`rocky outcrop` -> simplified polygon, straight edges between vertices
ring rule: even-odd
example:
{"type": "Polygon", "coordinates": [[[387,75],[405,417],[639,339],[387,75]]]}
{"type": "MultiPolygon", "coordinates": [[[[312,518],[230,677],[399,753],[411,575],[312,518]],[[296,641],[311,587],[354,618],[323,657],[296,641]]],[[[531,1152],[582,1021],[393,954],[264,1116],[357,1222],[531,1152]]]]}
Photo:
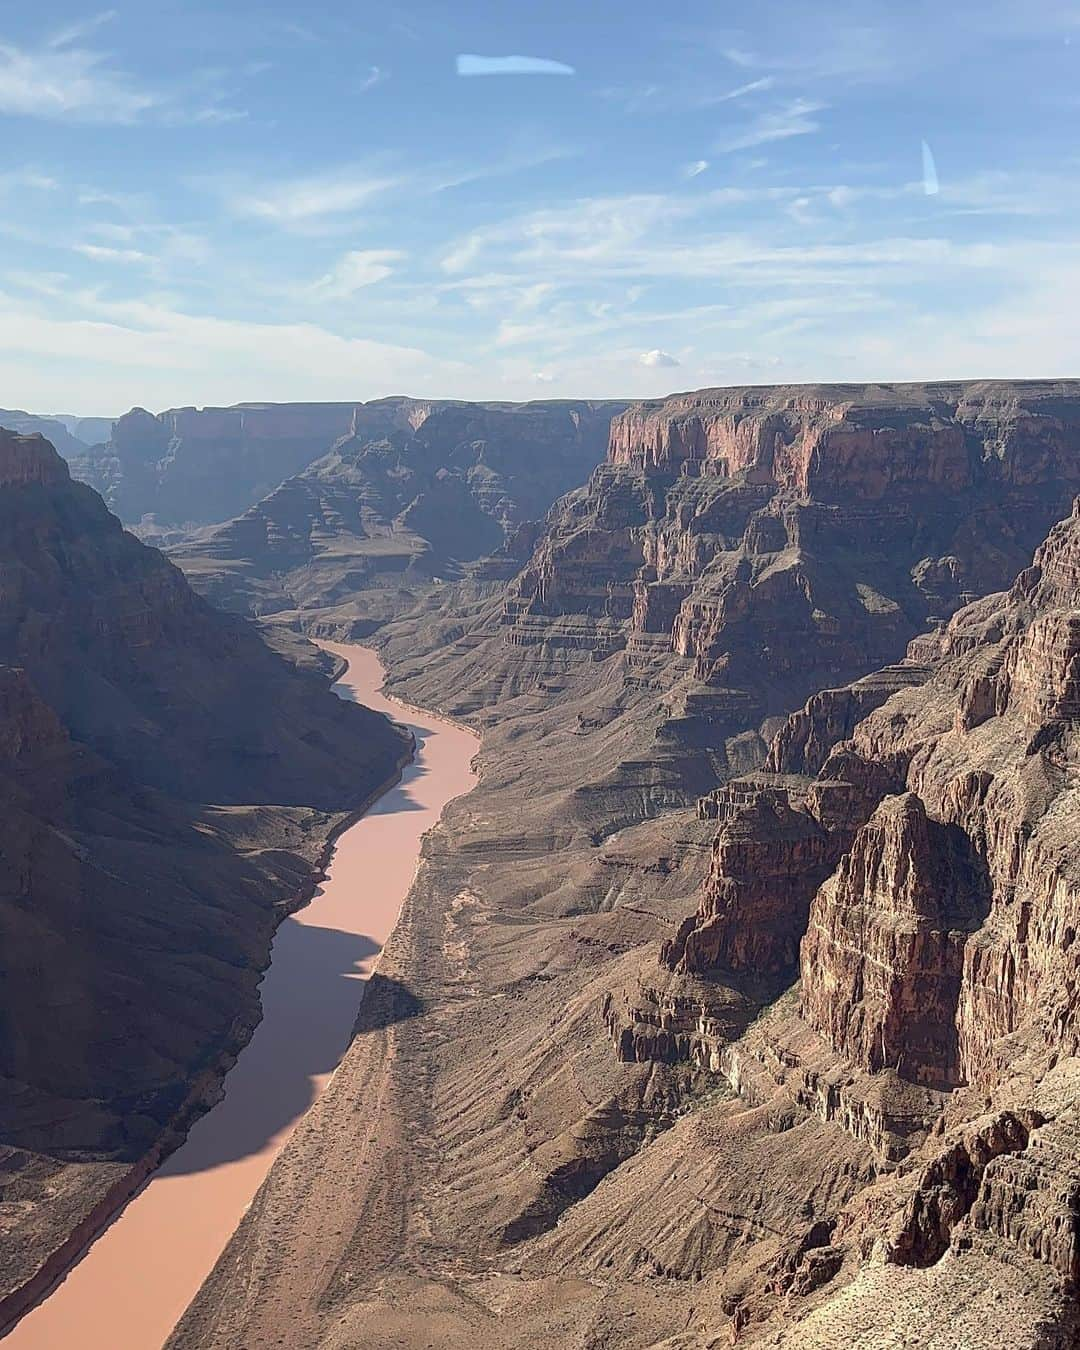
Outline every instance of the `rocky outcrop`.
{"type": "Polygon", "coordinates": [[[1080,403],[1075,385],[1001,384],[707,391],[633,409],[614,421],[607,463],[553,508],[527,562],[503,593],[478,581],[432,593],[378,633],[396,691],[484,728],[480,787],[450,809],[433,839],[388,958],[424,1004],[425,1018],[355,1040],[316,1116],[306,1121],[173,1340],[177,1347],[258,1343],[286,1305],[301,1344],[375,1343],[436,1332],[445,1344],[499,1350],[522,1341],[646,1346],[892,1344],[1065,1347],[1074,1339],[1075,1121],[1076,986],[1074,660],[1080,518],[1045,531],[1069,508],[1080,470],[1080,403]],[[378,1090],[379,1121],[355,1109],[378,1090]]]}
{"type": "Polygon", "coordinates": [[[697,676],[708,684],[759,690],[775,705],[797,684],[811,694],[843,671],[850,677],[885,664],[932,616],[947,616],[966,598],[1008,583],[1077,490],[1080,429],[1072,385],[960,385],[717,390],[676,397],[658,406],[636,405],[613,421],[608,461],[586,489],[568,498],[512,592],[506,616],[513,624],[573,613],[628,622],[633,630],[669,634],[673,651],[693,659],[697,676]]]}
{"type": "Polygon", "coordinates": [[[725,785],[702,802],[700,809],[719,822],[710,872],[697,915],[688,916],[676,937],[663,947],[660,958],[665,965],[693,974],[721,969],[730,975],[787,981],[798,959],[798,943],[805,929],[805,918],[813,893],[834,867],[839,850],[836,834],[815,818],[809,803],[784,789],[740,779],[725,785]]]}
{"type": "Polygon", "coordinates": [[[961,1077],[956,1027],[965,940],[987,914],[988,885],[962,831],[928,820],[921,800],[911,792],[885,799],[859,831],[836,872],[816,894],[801,951],[804,1016],[838,1053],[869,1072],[891,1067],[902,1077],[940,1087],[955,1086],[961,1077]]]}
{"type": "Polygon", "coordinates": [[[1020,1154],[1027,1148],[1034,1129],[1045,1123],[1036,1111],[1019,1113],[1003,1112],[971,1122],[924,1164],[916,1180],[911,1196],[888,1236],[886,1246],[887,1259],[896,1264],[926,1266],[936,1263],[947,1251],[957,1229],[979,1200],[979,1219],[986,1228],[995,1183],[983,1184],[995,1160],[1020,1154]]]}
{"type": "Polygon", "coordinates": [[[19,435],[43,435],[67,459],[85,455],[93,441],[85,439],[94,428],[92,423],[88,424],[88,431],[82,436],[78,435],[79,419],[71,419],[71,426],[66,420],[35,415],[19,410],[0,409],[0,428],[19,435]]]}
{"type": "Polygon", "coordinates": [[[92,489],[71,480],[64,462],[44,439],[0,434],[0,1079],[0,1176],[7,1208],[0,1250],[0,1297],[22,1286],[148,1154],[177,1140],[259,1018],[257,986],[275,926],[315,888],[328,838],[396,772],[410,748],[404,735],[383,718],[335,697],[315,669],[303,670],[268,648],[249,624],[210,609],[163,556],[126,533],[92,489]]]}
{"type": "Polygon", "coordinates": [[[226,519],[241,511],[326,450],[349,429],[357,404],[244,404],[229,408],[179,408],[155,415],[136,407],[114,422],[110,439],[89,449],[74,446],[68,456],[74,476],[94,487],[123,522],[137,524],[147,515],[159,525],[201,524],[226,519]]]}
{"type": "Polygon", "coordinates": [[[920,686],[928,677],[932,668],[913,660],[906,660],[865,676],[842,688],[821,690],[810,697],[803,708],[791,714],[775,734],[762,768],[769,773],[818,775],[835,745],[849,738],[857,724],[901,688],[920,686]]]}
{"type": "Polygon", "coordinates": [[[441,582],[461,575],[463,567],[493,554],[509,560],[530,522],[541,519],[556,498],[579,483],[604,455],[611,415],[624,405],[608,403],[475,404],[393,398],[355,407],[347,432],[324,455],[238,517],[172,549],[175,558],[202,592],[223,607],[286,619],[313,631],[354,636],[367,632],[441,582]]]}

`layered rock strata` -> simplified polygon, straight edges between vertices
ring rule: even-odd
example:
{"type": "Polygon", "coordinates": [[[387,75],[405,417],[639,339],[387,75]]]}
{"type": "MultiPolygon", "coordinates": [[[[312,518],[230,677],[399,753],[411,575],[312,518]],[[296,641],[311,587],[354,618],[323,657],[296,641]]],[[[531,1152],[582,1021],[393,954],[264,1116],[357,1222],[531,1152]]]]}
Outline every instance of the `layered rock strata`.
{"type": "Polygon", "coordinates": [[[355,407],[348,428],[327,452],[238,517],[173,547],[173,556],[201,591],[222,607],[274,617],[323,634],[361,636],[438,584],[461,575],[462,569],[483,559],[487,576],[504,579],[529,541],[529,523],[541,519],[556,498],[582,481],[604,456],[611,416],[624,405],[609,403],[476,404],[392,398],[355,407]]]}
{"type": "Polygon", "coordinates": [[[90,449],[73,447],[68,457],[75,477],[91,485],[124,522],[162,527],[208,523],[235,515],[324,452],[348,431],[357,405],[352,403],[244,404],[229,408],[178,408],[155,415],[135,407],[114,422],[108,439],[90,449]]]}
{"type": "Polygon", "coordinates": [[[396,773],[410,750],[407,738],[383,718],[337,699],[307,656],[308,670],[268,649],[249,624],[211,610],[161,554],[126,534],[93,490],[71,480],[65,463],[44,439],[0,433],[0,984],[0,1299],[6,1321],[23,1288],[147,1158],[166,1148],[215,1093],[221,1075],[259,1018],[257,986],[276,923],[312,893],[332,834],[396,773]]]}
{"type": "Polygon", "coordinates": [[[278,1335],[282,1307],[298,1346],[391,1345],[421,1337],[486,1350],[526,1343],[700,1350],[719,1344],[1066,1348],[1075,1342],[1075,1123],[1078,1098],[1071,839],[1076,520],[1055,527],[1031,568],[1031,551],[1073,498],[1080,463],[1076,385],[991,385],[711,391],[632,409],[614,422],[608,463],[554,508],[526,566],[501,597],[478,582],[429,596],[378,634],[398,691],[482,727],[481,784],[432,835],[385,970],[421,1004],[424,1015],[391,1025],[373,1004],[319,1109],[303,1123],[172,1342],[176,1347],[257,1344],[278,1335]]]}

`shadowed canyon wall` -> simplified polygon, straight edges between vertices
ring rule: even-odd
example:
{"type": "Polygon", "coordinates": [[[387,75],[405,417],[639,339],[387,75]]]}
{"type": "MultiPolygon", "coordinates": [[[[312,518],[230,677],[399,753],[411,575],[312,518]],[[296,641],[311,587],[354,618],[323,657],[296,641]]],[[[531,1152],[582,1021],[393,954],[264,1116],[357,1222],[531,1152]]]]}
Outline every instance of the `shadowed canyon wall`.
{"type": "Polygon", "coordinates": [[[521,531],[543,516],[556,498],[584,480],[605,454],[610,418],[623,404],[555,401],[524,404],[477,404],[392,398],[355,407],[347,430],[323,455],[236,518],[175,545],[171,552],[198,589],[215,603],[243,613],[268,615],[323,635],[362,636],[390,616],[407,608],[438,582],[458,577],[476,561],[498,555],[486,565],[489,576],[512,574],[521,531]]]}
{"type": "Polygon", "coordinates": [[[68,456],[74,476],[92,486],[125,523],[136,524],[151,515],[159,526],[179,526],[221,520],[237,513],[329,448],[349,428],[356,404],[336,404],[248,404],[230,408],[174,409],[155,415],[136,407],[113,423],[110,437],[103,443],[68,456]]]}
{"type": "Polygon", "coordinates": [[[258,1020],[257,984],[277,922],[312,892],[330,834],[399,770],[408,742],[387,720],[333,696],[313,651],[296,642],[292,661],[270,649],[250,625],[214,610],[192,591],[177,568],[126,532],[92,489],[71,479],[67,465],[45,439],[0,432],[0,978],[0,1163],[5,1223],[0,1249],[0,1293],[6,1296],[26,1281],[132,1166],[213,1097],[220,1075],[258,1020]]]}

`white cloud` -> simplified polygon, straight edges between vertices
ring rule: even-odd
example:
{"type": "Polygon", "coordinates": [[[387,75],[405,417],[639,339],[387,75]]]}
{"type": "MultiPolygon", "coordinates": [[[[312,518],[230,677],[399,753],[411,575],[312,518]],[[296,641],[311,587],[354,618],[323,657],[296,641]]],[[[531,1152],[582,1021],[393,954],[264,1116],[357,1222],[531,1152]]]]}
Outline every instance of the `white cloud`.
{"type": "Polygon", "coordinates": [[[330,271],[308,288],[308,294],[312,299],[327,300],[345,299],[364,287],[372,285],[393,275],[393,264],[405,258],[406,254],[398,250],[383,249],[379,250],[353,250],[343,255],[330,271]]]}
{"type": "Polygon", "coordinates": [[[771,76],[765,76],[739,86],[734,89],[715,96],[705,96],[699,101],[704,105],[712,105],[741,99],[757,92],[763,92],[773,87],[775,83],[775,78],[771,76]]]}
{"type": "Polygon", "coordinates": [[[330,171],[248,188],[233,186],[226,189],[229,208],[236,214],[260,219],[287,227],[310,225],[328,217],[340,216],[364,208],[403,183],[399,176],[353,168],[330,171]]]}
{"type": "Polygon", "coordinates": [[[227,210],[235,216],[261,220],[298,234],[333,234],[352,228],[358,214],[388,202],[429,197],[493,178],[520,173],[576,154],[574,150],[549,143],[518,146],[511,152],[468,164],[443,163],[404,167],[387,155],[369,163],[344,164],[293,177],[261,178],[246,176],[192,178],[191,187],[209,191],[222,200],[227,210]]]}
{"type": "Polygon", "coordinates": [[[467,54],[457,56],[456,65],[457,73],[461,76],[483,76],[513,74],[575,75],[574,68],[561,62],[543,58],[515,55],[496,57],[489,57],[467,54]]]}
{"type": "Polygon", "coordinates": [[[622,196],[587,198],[562,206],[526,213],[496,225],[481,227],[454,243],[442,259],[443,270],[450,273],[463,272],[488,250],[507,249],[515,262],[602,262],[615,253],[631,251],[632,245],[658,226],[684,218],[699,208],[690,200],[682,200],[658,193],[641,193],[622,196]]]}
{"type": "Polygon", "coordinates": [[[343,336],[311,323],[262,323],[197,315],[142,302],[103,302],[91,296],[64,298],[87,301],[85,316],[44,314],[0,294],[0,344],[6,376],[28,403],[44,406],[62,395],[88,414],[139,404],[156,408],[188,404],[229,404],[241,399],[364,399],[384,395],[388,389],[406,388],[428,397],[479,396],[485,383],[468,365],[434,356],[418,348],[343,336]]]}
{"type": "Polygon", "coordinates": [[[136,249],[105,246],[82,243],[73,245],[73,251],[93,261],[132,264],[145,264],[153,261],[150,255],[136,249]]]}
{"type": "Polygon", "coordinates": [[[104,54],[84,48],[66,45],[80,34],[73,28],[60,35],[61,43],[32,50],[0,42],[0,113],[38,118],[99,123],[129,123],[137,120],[161,102],[157,95],[137,86],[125,75],[109,66],[104,54]]]}
{"type": "Polygon", "coordinates": [[[679,366],[680,362],[669,353],[660,349],[654,349],[643,353],[638,358],[639,364],[651,368],[670,368],[679,366]]]}
{"type": "Polygon", "coordinates": [[[934,157],[931,148],[924,139],[921,144],[923,185],[925,194],[931,196],[937,195],[939,191],[939,180],[934,157]]]}
{"type": "Polygon", "coordinates": [[[114,8],[94,14],[83,20],[72,23],[54,33],[48,40],[46,45],[51,48],[58,48],[70,45],[103,25],[111,22],[118,17],[118,13],[114,8]]]}
{"type": "Polygon", "coordinates": [[[152,89],[115,65],[107,52],[84,45],[81,40],[116,17],[116,10],[107,10],[60,29],[38,47],[0,41],[0,114],[48,120],[95,124],[130,124],[151,118],[169,124],[217,124],[247,116],[243,111],[225,106],[221,82],[224,72],[216,67],[192,72],[186,79],[152,89]]]}
{"type": "Polygon", "coordinates": [[[543,384],[550,384],[554,382],[555,377],[552,373],[545,371],[538,371],[533,373],[532,377],[535,382],[543,384]]]}
{"type": "Polygon", "coordinates": [[[825,103],[799,97],[780,107],[761,114],[740,131],[736,131],[718,142],[717,150],[729,152],[749,149],[760,145],[816,132],[820,129],[820,124],[813,115],[825,109],[825,103]]]}
{"type": "Polygon", "coordinates": [[[690,163],[685,166],[683,172],[685,178],[692,179],[707,171],[709,167],[709,161],[703,159],[699,159],[690,163]]]}
{"type": "Polygon", "coordinates": [[[384,82],[388,77],[387,73],[377,66],[373,64],[369,69],[369,74],[355,86],[355,92],[365,92],[384,82]]]}
{"type": "Polygon", "coordinates": [[[0,194],[24,191],[55,191],[60,187],[56,178],[28,169],[5,172],[0,172],[0,194]]]}

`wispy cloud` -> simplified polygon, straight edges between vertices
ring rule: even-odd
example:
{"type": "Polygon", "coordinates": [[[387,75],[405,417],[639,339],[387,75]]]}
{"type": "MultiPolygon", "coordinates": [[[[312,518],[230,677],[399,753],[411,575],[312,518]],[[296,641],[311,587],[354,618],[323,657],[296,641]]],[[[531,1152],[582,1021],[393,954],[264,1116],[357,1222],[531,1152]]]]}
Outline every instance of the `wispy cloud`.
{"type": "Polygon", "coordinates": [[[741,99],[755,93],[767,91],[775,85],[775,79],[771,76],[765,76],[746,83],[726,92],[715,95],[705,95],[701,97],[700,102],[705,105],[720,104],[741,99]]]}
{"type": "Polygon", "coordinates": [[[0,114],[45,120],[97,124],[131,124],[151,118],[170,124],[218,124],[247,116],[243,110],[228,106],[221,82],[224,72],[218,69],[191,72],[186,78],[152,87],[118,67],[108,52],[86,45],[84,40],[117,17],[116,10],[106,10],[58,30],[36,47],[0,40],[0,114]]]}
{"type": "Polygon", "coordinates": [[[925,194],[931,196],[937,195],[939,191],[939,180],[935,160],[931,148],[924,139],[921,144],[923,185],[925,194]]]}
{"type": "Polygon", "coordinates": [[[59,183],[54,177],[29,169],[0,172],[0,194],[25,191],[56,191],[59,187],[59,183]]]}
{"type": "Polygon", "coordinates": [[[574,157],[580,152],[576,148],[545,143],[513,150],[503,155],[494,156],[486,162],[460,167],[439,168],[416,175],[415,184],[416,190],[442,192],[477,182],[531,170],[555,162],[574,157]]]}
{"type": "Polygon", "coordinates": [[[90,260],[107,263],[118,263],[143,265],[153,261],[152,257],[141,250],[83,243],[73,245],[73,251],[90,260]]]}
{"type": "Polygon", "coordinates": [[[129,405],[135,387],[144,403],[164,408],[184,399],[202,404],[234,401],[239,388],[258,400],[280,398],[283,379],[307,398],[337,398],[347,389],[350,397],[368,398],[382,395],[387,388],[407,387],[432,397],[470,389],[475,398],[482,392],[471,368],[458,361],[436,357],[414,346],[343,336],[313,323],[291,322],[269,323],[196,315],[173,305],[140,301],[109,301],[94,293],[67,291],[63,312],[43,312],[0,295],[0,348],[6,361],[26,362],[32,356],[46,357],[48,366],[27,364],[21,386],[28,402],[46,402],[47,385],[59,379],[74,403],[90,412],[129,405]],[[306,359],[298,365],[296,352],[303,351],[306,359]]]}
{"type": "Polygon", "coordinates": [[[710,88],[712,78],[711,73],[704,81],[698,80],[655,82],[635,87],[615,86],[603,87],[594,91],[604,100],[621,103],[627,113],[674,113],[707,109],[765,92],[774,86],[775,78],[769,74],[733,88],[715,91],[710,88]]]}
{"type": "Polygon", "coordinates": [[[0,41],[0,114],[48,119],[103,123],[132,123],[161,103],[159,96],[135,84],[127,75],[109,65],[106,54],[70,44],[80,35],[71,28],[40,48],[29,49],[0,41]]]}
{"type": "Polygon", "coordinates": [[[394,270],[393,265],[406,257],[402,251],[389,249],[376,250],[355,250],[345,253],[328,273],[307,288],[308,297],[315,300],[335,300],[346,299],[362,288],[375,284],[391,276],[394,270]]]}
{"type": "Polygon", "coordinates": [[[814,133],[820,130],[820,124],[815,115],[826,107],[824,103],[804,98],[797,98],[780,107],[762,113],[742,129],[722,138],[717,144],[717,149],[725,153],[748,149],[761,145],[794,137],[814,133]]]}
{"type": "Polygon", "coordinates": [[[223,200],[231,215],[258,219],[297,233],[335,233],[351,227],[359,214],[406,194],[412,199],[439,194],[485,180],[527,171],[575,155],[575,149],[542,144],[490,157],[486,162],[465,165],[437,164],[405,167],[385,158],[370,164],[345,165],[308,175],[264,181],[249,179],[201,180],[195,186],[208,187],[223,200]]]}
{"type": "Polygon", "coordinates": [[[683,172],[683,176],[688,179],[695,178],[708,170],[709,166],[709,161],[703,159],[699,159],[684,166],[683,172]]]}
{"type": "Polygon", "coordinates": [[[602,261],[614,252],[633,250],[633,245],[660,224],[681,218],[697,209],[692,202],[657,193],[644,193],[584,199],[559,207],[530,212],[495,225],[480,227],[453,244],[441,260],[444,271],[451,273],[463,272],[489,249],[507,249],[516,262],[575,261],[602,261]]]}
{"type": "Polygon", "coordinates": [[[70,45],[103,25],[111,22],[118,17],[118,10],[108,9],[97,13],[82,20],[74,22],[62,28],[50,36],[46,45],[52,48],[58,48],[70,45]]]}
{"type": "MultiPolygon", "coordinates": [[[[928,59],[933,59],[925,41],[925,26],[897,7],[857,5],[847,0],[826,0],[810,7],[796,0],[775,0],[767,6],[760,6],[749,25],[740,31],[729,29],[704,37],[704,42],[739,71],[782,75],[785,79],[871,81],[900,78],[914,69],[926,69],[928,59]]],[[[963,3],[942,19],[946,25],[955,13],[961,34],[969,29],[972,15],[963,16],[963,3]]],[[[979,19],[985,20],[984,6],[979,7],[979,19]]]]}
{"type": "Polygon", "coordinates": [[[372,65],[369,69],[367,76],[360,80],[354,88],[354,92],[364,93],[389,79],[387,72],[376,65],[372,65]]]}
{"type": "Polygon", "coordinates": [[[286,227],[304,227],[331,218],[350,214],[368,206],[403,183],[402,176],[355,167],[338,169],[291,179],[280,179],[271,184],[240,185],[223,184],[227,206],[236,215],[259,219],[286,227]]]}
{"type": "Polygon", "coordinates": [[[574,67],[555,60],[519,55],[513,55],[492,57],[469,54],[462,54],[457,57],[456,64],[457,73],[461,76],[522,75],[575,75],[574,67]]]}

